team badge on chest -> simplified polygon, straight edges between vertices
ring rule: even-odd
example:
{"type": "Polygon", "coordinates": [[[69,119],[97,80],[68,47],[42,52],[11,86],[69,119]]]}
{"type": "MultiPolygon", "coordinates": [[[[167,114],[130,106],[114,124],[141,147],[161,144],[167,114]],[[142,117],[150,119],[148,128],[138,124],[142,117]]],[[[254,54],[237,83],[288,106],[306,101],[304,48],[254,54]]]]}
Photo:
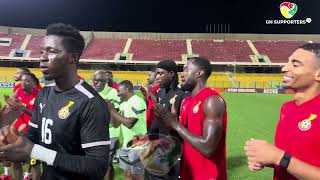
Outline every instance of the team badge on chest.
{"type": "Polygon", "coordinates": [[[193,111],[193,113],[197,113],[199,111],[199,107],[201,103],[201,101],[200,101],[194,106],[193,111]]]}
{"type": "Polygon", "coordinates": [[[58,115],[60,119],[66,119],[70,114],[70,108],[74,103],[73,101],[69,101],[67,105],[63,107],[58,111],[58,115]]]}
{"type": "Polygon", "coordinates": [[[309,130],[312,126],[312,121],[317,118],[317,115],[315,114],[310,114],[309,118],[306,119],[299,122],[298,125],[298,126],[301,131],[305,131],[309,130]]]}

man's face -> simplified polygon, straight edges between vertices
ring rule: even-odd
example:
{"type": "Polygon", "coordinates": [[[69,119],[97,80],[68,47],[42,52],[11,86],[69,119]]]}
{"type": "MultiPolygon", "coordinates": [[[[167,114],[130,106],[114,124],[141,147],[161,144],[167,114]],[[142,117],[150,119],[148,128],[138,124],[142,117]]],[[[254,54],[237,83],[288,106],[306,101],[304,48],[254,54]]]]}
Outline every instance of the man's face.
{"type": "Polygon", "coordinates": [[[102,75],[104,74],[98,73],[94,75],[93,80],[93,84],[94,88],[97,92],[101,92],[105,87],[106,83],[106,79],[105,76],[102,75]]]}
{"type": "Polygon", "coordinates": [[[196,75],[198,71],[197,65],[196,67],[192,62],[193,61],[189,61],[184,65],[182,74],[181,78],[182,80],[181,89],[184,91],[192,91],[196,85],[196,75]]]}
{"type": "Polygon", "coordinates": [[[35,83],[31,77],[32,76],[26,75],[22,75],[21,78],[20,83],[21,81],[21,86],[23,91],[28,92],[32,92],[35,87],[35,83]]]}
{"type": "Polygon", "coordinates": [[[120,97],[121,101],[125,101],[127,96],[128,90],[125,86],[126,85],[120,85],[117,91],[118,91],[118,96],[120,97]]]}
{"type": "Polygon", "coordinates": [[[113,82],[113,78],[111,74],[109,73],[107,73],[106,76],[106,81],[110,87],[110,84],[111,86],[113,82]]]}
{"type": "Polygon", "coordinates": [[[71,57],[66,50],[63,44],[63,37],[58,36],[54,35],[51,35],[44,37],[43,43],[41,48],[40,63],[40,69],[43,74],[45,79],[48,80],[52,80],[54,79],[63,77],[64,74],[67,73],[69,65],[69,58],[71,57]]]}
{"type": "Polygon", "coordinates": [[[16,73],[14,77],[15,82],[16,81],[20,81],[21,77],[22,73],[23,75],[23,70],[21,69],[17,69],[16,73]]]}
{"type": "Polygon", "coordinates": [[[157,68],[156,71],[156,79],[158,83],[160,86],[161,87],[168,87],[170,84],[173,78],[174,74],[174,72],[170,72],[166,70],[161,68],[157,68]]]}
{"type": "Polygon", "coordinates": [[[319,60],[316,56],[315,53],[301,49],[297,49],[289,58],[289,60],[282,69],[283,75],[283,87],[289,89],[300,90],[304,90],[310,87],[318,84],[320,82],[317,82],[315,78],[319,72],[320,66],[319,60]]]}

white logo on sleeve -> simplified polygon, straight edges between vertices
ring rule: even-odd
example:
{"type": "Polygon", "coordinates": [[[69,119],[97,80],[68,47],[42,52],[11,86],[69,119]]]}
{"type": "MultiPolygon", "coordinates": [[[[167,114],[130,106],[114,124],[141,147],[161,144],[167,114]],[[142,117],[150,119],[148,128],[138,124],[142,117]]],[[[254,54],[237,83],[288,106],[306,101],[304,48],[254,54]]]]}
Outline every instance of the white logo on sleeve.
{"type": "Polygon", "coordinates": [[[45,104],[40,103],[39,105],[40,109],[40,113],[42,113],[42,111],[45,106],[45,104]]]}

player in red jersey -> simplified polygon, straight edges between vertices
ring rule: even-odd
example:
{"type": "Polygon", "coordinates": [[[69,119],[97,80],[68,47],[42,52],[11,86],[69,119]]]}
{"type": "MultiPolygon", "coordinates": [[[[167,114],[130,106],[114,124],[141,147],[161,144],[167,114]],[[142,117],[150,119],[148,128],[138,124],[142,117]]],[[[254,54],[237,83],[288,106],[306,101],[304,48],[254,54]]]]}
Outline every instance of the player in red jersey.
{"type": "Polygon", "coordinates": [[[166,126],[176,131],[183,140],[183,148],[181,166],[181,179],[188,180],[207,180],[212,179],[219,180],[223,180],[227,179],[226,166],[226,133],[227,119],[226,104],[222,97],[213,89],[206,87],[206,82],[211,73],[212,69],[209,60],[202,58],[192,58],[185,64],[182,77],[182,90],[191,92],[191,96],[186,97],[182,102],[180,113],[180,124],[176,119],[174,109],[172,107],[172,113],[168,112],[158,103],[155,107],[155,115],[160,118],[166,126]]]}
{"type": "Polygon", "coordinates": [[[13,90],[14,94],[17,90],[21,89],[21,84],[17,82],[21,81],[20,80],[23,73],[31,73],[29,69],[25,67],[19,67],[16,72],[15,76],[14,77],[15,82],[16,82],[13,90]]]}
{"type": "Polygon", "coordinates": [[[300,47],[290,56],[287,64],[282,69],[283,75],[283,84],[284,88],[291,89],[295,92],[294,100],[282,104],[278,125],[275,136],[275,146],[263,140],[253,140],[247,141],[244,148],[248,157],[248,166],[251,171],[256,171],[260,170],[265,166],[270,166],[274,167],[274,179],[278,180],[309,179],[320,179],[320,158],[319,154],[320,150],[320,65],[320,43],[314,43],[312,44],[306,44],[300,47]]]}
{"type": "Polygon", "coordinates": [[[141,91],[147,104],[146,118],[147,124],[147,129],[149,129],[154,119],[155,118],[153,113],[152,110],[154,106],[154,101],[152,97],[150,96],[155,95],[157,95],[158,90],[160,89],[160,85],[157,83],[156,78],[156,72],[157,71],[153,70],[151,72],[150,70],[149,76],[147,80],[147,84],[145,88],[143,87],[142,86],[141,91]],[[151,94],[150,92],[151,90],[151,94]]]}
{"type": "MultiPolygon", "coordinates": [[[[16,95],[16,99],[20,102],[22,103],[23,109],[23,114],[21,114],[18,118],[18,119],[13,126],[18,131],[23,131],[26,135],[28,127],[28,124],[31,118],[34,107],[35,98],[38,93],[40,90],[39,85],[39,81],[33,73],[25,73],[21,75],[20,83],[21,85],[21,90],[18,90],[16,95]]],[[[22,165],[19,161],[18,163],[14,163],[13,170],[13,179],[22,179],[22,165]]],[[[30,169],[32,173],[32,179],[36,180],[41,178],[40,177],[40,169],[39,164],[36,164],[32,165],[28,165],[31,166],[27,169],[30,169]]],[[[25,173],[29,175],[29,172],[25,173]]]]}

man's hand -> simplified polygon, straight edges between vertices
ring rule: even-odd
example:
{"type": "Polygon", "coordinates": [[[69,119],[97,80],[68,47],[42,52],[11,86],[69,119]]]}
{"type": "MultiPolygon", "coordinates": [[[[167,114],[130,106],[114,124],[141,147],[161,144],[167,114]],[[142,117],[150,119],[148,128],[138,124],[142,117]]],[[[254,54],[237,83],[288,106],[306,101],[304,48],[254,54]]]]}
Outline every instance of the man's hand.
{"type": "MultiPolygon", "coordinates": [[[[18,136],[16,140],[16,141],[11,144],[10,144],[3,146],[0,147],[0,161],[7,161],[18,162],[29,159],[30,157],[31,152],[34,145],[32,142],[23,136],[18,136]]],[[[6,139],[5,138],[5,132],[1,130],[0,133],[0,140],[6,139]]]]}
{"type": "Polygon", "coordinates": [[[172,128],[174,129],[178,124],[179,123],[177,119],[177,114],[174,105],[174,103],[171,107],[171,112],[170,112],[162,105],[158,103],[154,106],[153,110],[156,117],[164,123],[164,125],[170,128],[172,128]]]}
{"type": "Polygon", "coordinates": [[[257,169],[253,167],[257,167],[258,170],[261,165],[265,166],[268,165],[279,165],[279,163],[284,154],[284,151],[271,144],[266,141],[262,140],[250,140],[245,143],[244,149],[248,158],[248,164],[250,169],[257,169]]]}
{"type": "Polygon", "coordinates": [[[249,170],[255,172],[253,171],[258,171],[263,169],[264,167],[264,165],[263,164],[258,162],[254,162],[248,161],[248,166],[249,170]]]}

